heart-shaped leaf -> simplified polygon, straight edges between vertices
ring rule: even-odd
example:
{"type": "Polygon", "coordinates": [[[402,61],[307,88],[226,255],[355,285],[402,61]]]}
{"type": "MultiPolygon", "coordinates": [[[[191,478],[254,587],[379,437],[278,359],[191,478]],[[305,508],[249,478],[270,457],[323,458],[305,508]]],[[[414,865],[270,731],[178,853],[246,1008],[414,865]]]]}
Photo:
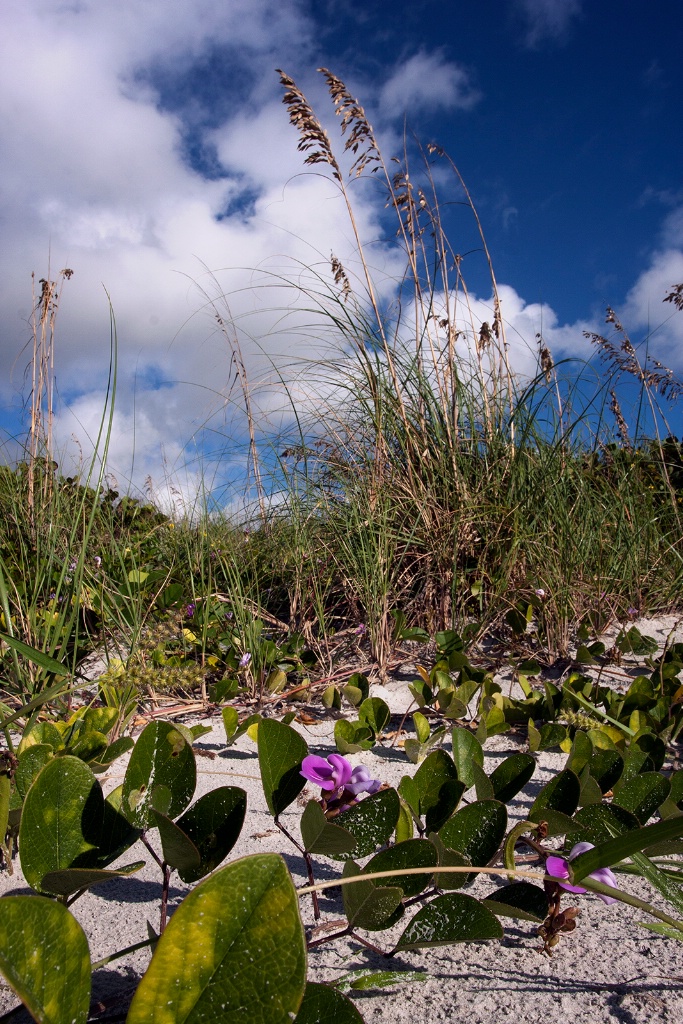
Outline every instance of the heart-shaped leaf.
{"type": "Polygon", "coordinates": [[[323,984],[307,982],[302,1003],[295,1020],[295,1024],[363,1024],[363,1019],[351,1001],[335,988],[323,984]]]}
{"type": "Polygon", "coordinates": [[[282,857],[265,853],[234,861],[204,880],[180,903],[160,939],[150,964],[137,989],[127,1017],[127,1024],[148,1024],[159,1017],[162,1007],[164,1024],[212,1024],[224,1020],[239,1020],[245,1023],[291,1024],[300,1006],[306,982],[306,951],[296,892],[282,857]]]}
{"type": "MultiPolygon", "coordinates": [[[[356,839],[356,846],[353,852],[354,857],[361,858],[374,853],[378,847],[388,841],[396,826],[400,810],[400,800],[395,789],[386,789],[366,798],[337,817],[336,822],[356,839]]],[[[335,859],[344,860],[348,855],[341,854],[332,855],[335,859]]]]}
{"type": "Polygon", "coordinates": [[[80,925],[63,905],[41,897],[23,896],[8,896],[0,900],[0,971],[38,1024],[85,1024],[89,1013],[91,980],[91,965],[87,939],[80,925]]]}
{"type": "Polygon", "coordinates": [[[459,893],[448,893],[430,902],[417,913],[406,928],[398,942],[394,952],[413,949],[439,946],[454,943],[498,938],[502,938],[503,930],[495,915],[479,901],[465,894],[459,893]]]}
{"type": "Polygon", "coordinates": [[[199,855],[199,866],[179,868],[180,878],[187,883],[193,883],[218,867],[235,845],[243,826],[247,805],[247,793],[239,787],[218,787],[201,796],[183,815],[176,824],[194,845],[199,855]]]}
{"type": "Polygon", "coordinates": [[[258,737],[258,752],[262,783],[268,808],[273,817],[278,817],[296,798],[306,784],[306,780],[300,773],[302,760],[309,754],[307,744],[300,734],[290,726],[273,719],[263,719],[259,726],[258,737]]]}
{"type": "Polygon", "coordinates": [[[136,827],[146,829],[155,824],[151,813],[154,791],[157,786],[165,786],[171,792],[171,802],[167,812],[170,818],[175,818],[186,808],[194,792],[196,784],[196,768],[194,754],[191,746],[171,722],[153,721],[147,725],[139,737],[132,752],[123,783],[122,811],[136,827]]]}
{"type": "Polygon", "coordinates": [[[314,800],[310,800],[305,808],[300,821],[300,828],[305,850],[309,853],[331,856],[338,854],[351,854],[356,846],[356,840],[347,830],[327,820],[319,803],[314,800]]]}

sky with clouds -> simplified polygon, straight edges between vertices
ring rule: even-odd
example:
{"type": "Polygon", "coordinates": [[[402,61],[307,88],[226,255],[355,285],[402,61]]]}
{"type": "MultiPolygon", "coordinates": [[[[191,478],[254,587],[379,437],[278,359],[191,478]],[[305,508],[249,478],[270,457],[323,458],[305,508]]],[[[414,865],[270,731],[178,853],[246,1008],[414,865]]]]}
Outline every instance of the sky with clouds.
{"type": "MultiPolygon", "coordinates": [[[[601,329],[606,304],[616,307],[635,342],[650,336],[656,358],[683,373],[683,319],[662,297],[683,279],[683,145],[678,128],[681,82],[679,6],[671,0],[449,0],[416,0],[389,6],[376,0],[4,0],[0,11],[0,325],[0,423],[9,437],[20,432],[32,282],[69,266],[75,272],[63,288],[56,329],[57,443],[87,453],[99,426],[109,369],[110,301],[116,317],[119,371],[110,464],[122,486],[152,477],[158,492],[169,484],[190,494],[200,481],[240,479],[245,463],[238,368],[231,358],[234,322],[248,379],[274,382],[260,394],[260,415],[278,419],[277,381],[313,360],[342,358],[334,334],[305,314],[295,284],[331,281],[330,252],[353,269],[356,247],[343,204],[329,175],[307,171],[284,107],[276,67],[293,77],[334,134],[334,119],[318,66],[330,67],[360,99],[387,156],[401,152],[404,137],[440,144],[456,162],[477,206],[491,251],[519,368],[526,371],[536,332],[541,331],[556,355],[590,355],[582,330],[601,329]]],[[[490,320],[491,288],[457,184],[437,171],[454,250],[467,254],[462,267],[477,311],[490,320]]],[[[380,191],[361,182],[353,194],[360,236],[374,246],[387,302],[400,266],[380,191]]]]}

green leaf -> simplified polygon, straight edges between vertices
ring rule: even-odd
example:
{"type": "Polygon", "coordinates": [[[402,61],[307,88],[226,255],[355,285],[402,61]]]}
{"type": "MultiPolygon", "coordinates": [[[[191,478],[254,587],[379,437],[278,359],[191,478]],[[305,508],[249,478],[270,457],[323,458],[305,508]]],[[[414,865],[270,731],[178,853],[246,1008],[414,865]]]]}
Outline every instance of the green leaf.
{"type": "Polygon", "coordinates": [[[614,837],[639,828],[640,824],[635,815],[613,803],[607,804],[590,804],[576,813],[574,820],[582,829],[581,839],[592,843],[596,846],[614,837]]]}
{"type": "MultiPolygon", "coordinates": [[[[425,839],[411,839],[380,852],[373,857],[363,870],[364,874],[394,870],[398,872],[404,868],[437,867],[437,852],[433,844],[425,839]]],[[[382,880],[383,885],[400,886],[405,897],[410,898],[417,895],[427,887],[431,880],[431,876],[426,871],[424,875],[402,875],[398,873],[394,878],[382,880]]]]}
{"type": "Polygon", "coordinates": [[[589,762],[593,755],[593,746],[590,739],[586,733],[581,731],[576,731],[572,745],[565,767],[572,770],[579,777],[584,768],[589,762]]]}
{"type": "Polygon", "coordinates": [[[89,1013],[91,982],[91,965],[87,939],[80,925],[63,905],[44,898],[28,896],[8,896],[0,900],[0,971],[38,1024],[85,1024],[89,1013]]]}
{"type": "Polygon", "coordinates": [[[109,744],[103,752],[93,760],[89,761],[90,766],[93,771],[97,773],[105,770],[118,758],[133,748],[135,744],[132,737],[121,737],[110,744],[109,744]]]}
{"type": "Polygon", "coordinates": [[[683,816],[664,820],[627,833],[603,843],[581,854],[571,862],[572,877],[575,884],[602,867],[609,867],[629,857],[632,853],[639,852],[655,844],[683,837],[683,816]]]}
{"type": "Polygon", "coordinates": [[[295,1024],[363,1024],[363,1019],[351,1001],[337,989],[324,984],[307,982],[304,994],[304,998],[295,1020],[295,1024]]]}
{"type": "Polygon", "coordinates": [[[347,830],[327,820],[319,802],[310,799],[303,812],[300,823],[300,828],[305,850],[309,853],[329,856],[352,853],[356,846],[356,840],[347,830]]]}
{"type": "Polygon", "coordinates": [[[127,1024],[147,1024],[155,1020],[170,1024],[214,1024],[218,1021],[238,1020],[244,1024],[290,1024],[300,1007],[306,982],[306,951],[296,892],[282,857],[272,853],[235,860],[203,881],[181,903],[161,936],[150,964],[137,989],[127,1017],[127,1024]]]}
{"type": "MultiPolygon", "coordinates": [[[[507,812],[504,804],[494,800],[473,802],[457,811],[439,831],[439,837],[447,848],[459,852],[467,857],[473,865],[486,866],[498,850],[505,834],[507,823],[507,812]]],[[[474,878],[476,873],[467,876],[470,881],[474,878]]]]}
{"type": "Polygon", "coordinates": [[[151,813],[154,791],[157,786],[166,786],[171,793],[171,802],[167,813],[170,818],[175,818],[186,808],[194,792],[196,784],[196,767],[194,754],[191,746],[171,722],[155,721],[148,724],[140,735],[132,752],[123,783],[122,811],[135,826],[144,829],[151,827],[154,823],[151,813]]]}
{"type": "Polygon", "coordinates": [[[471,765],[472,774],[475,781],[475,790],[477,800],[489,800],[494,799],[494,789],[490,778],[483,769],[477,762],[473,761],[471,765]]]}
{"type": "Polygon", "coordinates": [[[540,922],[544,921],[548,913],[548,901],[544,890],[539,886],[526,882],[514,882],[497,890],[485,898],[484,904],[496,915],[540,922]]]}
{"type": "MultiPolygon", "coordinates": [[[[468,867],[471,863],[468,857],[457,851],[447,848],[437,833],[430,833],[428,838],[437,851],[439,867],[468,867]]],[[[461,888],[467,884],[470,874],[463,872],[444,872],[434,874],[434,883],[437,888],[443,890],[453,890],[461,888]]]]}
{"type": "MultiPolygon", "coordinates": [[[[10,635],[0,632],[0,639],[23,656],[33,663],[51,673],[64,676],[70,675],[70,668],[62,664],[43,652],[25,643],[10,635]]],[[[20,717],[24,714],[26,709],[22,709],[20,713],[20,717]]],[[[42,696],[46,696],[45,692],[42,696]]]]}
{"type": "Polygon", "coordinates": [[[365,726],[371,729],[372,733],[376,736],[382,732],[390,720],[391,714],[390,710],[385,701],[378,697],[371,697],[364,700],[358,709],[359,721],[365,726]]]}
{"type": "Polygon", "coordinates": [[[624,763],[622,756],[617,750],[605,749],[598,749],[594,754],[589,763],[589,771],[600,787],[602,793],[604,794],[611,790],[620,777],[623,771],[624,763]]]}
{"type": "Polygon", "coordinates": [[[400,810],[395,832],[395,842],[398,844],[412,839],[414,835],[415,825],[414,817],[410,809],[407,804],[401,801],[400,810]]]}
{"type": "Polygon", "coordinates": [[[578,776],[569,769],[564,769],[541,790],[528,813],[529,819],[537,823],[543,820],[546,809],[557,810],[569,816],[573,815],[578,805],[581,787],[578,776]]]}
{"type": "Polygon", "coordinates": [[[633,813],[642,825],[646,824],[658,808],[668,798],[671,787],[670,781],[657,772],[646,772],[634,776],[620,788],[613,801],[623,808],[633,813]]]}
{"type": "Polygon", "coordinates": [[[226,734],[226,745],[230,746],[253,725],[260,722],[261,718],[260,714],[254,714],[247,717],[243,722],[238,724],[239,720],[238,713],[232,705],[228,705],[223,708],[221,712],[226,734]]]}
{"type": "Polygon", "coordinates": [[[470,896],[460,893],[449,893],[435,899],[422,908],[409,923],[398,942],[394,952],[445,945],[452,943],[502,938],[503,930],[495,915],[479,901],[470,896]]]}
{"type": "Polygon", "coordinates": [[[215,788],[202,796],[183,814],[176,824],[194,845],[199,855],[199,867],[179,867],[179,875],[184,882],[192,884],[219,866],[234,846],[240,834],[244,822],[247,806],[247,793],[239,787],[224,786],[215,788]]]}
{"type": "Polygon", "coordinates": [[[138,871],[145,866],[145,861],[138,861],[117,869],[75,868],[60,870],[49,873],[42,878],[42,886],[45,891],[57,896],[69,896],[77,892],[116,878],[127,877],[138,871]]]}
{"type": "Polygon", "coordinates": [[[104,800],[99,783],[87,765],[70,755],[48,761],[34,782],[25,799],[20,825],[19,846],[22,869],[28,884],[38,892],[48,892],[42,882],[48,873],[71,868],[103,868],[137,839],[137,834],[115,809],[104,800]]]}
{"type": "Polygon", "coordinates": [[[346,878],[358,876],[359,881],[342,887],[344,911],[351,927],[358,927],[371,931],[382,930],[393,925],[403,914],[402,900],[404,891],[397,886],[382,886],[370,880],[363,880],[360,867],[354,861],[350,860],[345,864],[342,877],[346,878]]]}
{"type": "Polygon", "coordinates": [[[430,726],[426,717],[419,712],[415,712],[412,716],[412,718],[417,738],[420,744],[426,743],[430,735],[430,726]]]}
{"type": "Polygon", "coordinates": [[[334,734],[337,750],[342,754],[354,753],[359,751],[371,749],[374,745],[374,737],[371,729],[359,721],[351,721],[344,719],[339,719],[335,724],[334,734]]]}
{"type": "Polygon", "coordinates": [[[357,991],[364,991],[385,988],[395,984],[421,982],[426,982],[430,978],[426,972],[422,973],[411,971],[375,971],[364,968],[348,972],[334,983],[335,987],[344,992],[352,990],[357,991]]]}
{"type": "Polygon", "coordinates": [[[640,922],[639,920],[638,924],[642,927],[668,938],[676,939],[679,941],[683,941],[683,930],[680,930],[662,923],[646,922],[640,922]]]}
{"type": "Polygon", "coordinates": [[[46,764],[54,757],[53,746],[44,742],[28,747],[19,754],[15,778],[15,784],[20,796],[24,799],[35,779],[46,764]]]}
{"type": "Polygon", "coordinates": [[[306,784],[305,778],[300,774],[301,764],[309,749],[304,739],[291,727],[273,719],[263,719],[259,725],[258,738],[258,752],[262,783],[268,808],[273,817],[278,817],[296,798],[306,784]]]}
{"type": "Polygon", "coordinates": [[[505,759],[493,772],[490,777],[490,781],[493,788],[493,797],[503,803],[509,802],[526,784],[531,778],[534,773],[536,765],[535,759],[528,754],[516,753],[505,759]]]}
{"type": "Polygon", "coordinates": [[[466,789],[471,788],[475,783],[471,768],[472,763],[475,762],[483,768],[484,759],[483,750],[481,744],[473,733],[463,727],[454,727],[452,731],[452,755],[458,777],[465,785],[466,789]]]}
{"type": "Polygon", "coordinates": [[[683,913],[683,890],[680,883],[675,881],[661,870],[646,856],[641,853],[634,853],[631,860],[646,880],[657,889],[672,906],[677,910],[679,914],[683,913]]]}
{"type": "MultiPolygon", "coordinates": [[[[337,817],[337,822],[355,838],[357,844],[353,852],[355,857],[360,858],[375,853],[377,847],[388,841],[396,826],[400,810],[400,802],[398,794],[395,789],[386,789],[366,798],[337,817]]],[[[339,860],[348,859],[346,854],[328,854],[339,860]]]]}
{"type": "Polygon", "coordinates": [[[425,817],[427,831],[438,831],[455,810],[465,789],[465,784],[459,780],[456,768],[450,756],[442,749],[430,753],[417,770],[413,778],[419,794],[419,814],[425,817]]]}
{"type": "Polygon", "coordinates": [[[198,850],[194,844],[176,824],[166,815],[152,807],[151,816],[153,824],[158,828],[163,852],[163,859],[171,868],[190,871],[199,869],[200,863],[200,858],[198,850]]]}

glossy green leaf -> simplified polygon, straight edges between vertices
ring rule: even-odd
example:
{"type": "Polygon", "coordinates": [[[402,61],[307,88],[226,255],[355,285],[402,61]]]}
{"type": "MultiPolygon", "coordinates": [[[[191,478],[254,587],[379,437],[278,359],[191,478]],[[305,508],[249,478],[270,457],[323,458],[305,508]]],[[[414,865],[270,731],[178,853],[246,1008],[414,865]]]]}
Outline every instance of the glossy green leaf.
{"type": "Polygon", "coordinates": [[[98,756],[89,762],[90,766],[94,772],[98,772],[106,770],[114,761],[133,748],[135,744],[132,737],[121,737],[108,745],[104,751],[98,756]]]}
{"type": "Polygon", "coordinates": [[[575,814],[574,820],[582,829],[581,840],[590,842],[596,845],[604,842],[617,835],[639,828],[640,823],[634,814],[614,804],[603,804],[587,805],[575,814]]]}
{"type": "Polygon", "coordinates": [[[456,768],[450,756],[443,750],[435,750],[428,755],[416,772],[413,779],[419,795],[419,814],[425,817],[427,831],[438,831],[451,815],[457,806],[465,790],[465,783],[459,780],[456,768]]]}
{"type": "Polygon", "coordinates": [[[400,810],[395,832],[395,842],[400,843],[405,842],[413,838],[415,830],[415,824],[413,815],[408,805],[401,801],[400,810]]]}
{"type": "Polygon", "coordinates": [[[579,799],[579,805],[584,806],[592,804],[601,804],[603,797],[603,793],[597,781],[590,772],[590,765],[586,764],[581,772],[580,777],[581,789],[579,799]]]}
{"type": "Polygon", "coordinates": [[[546,809],[557,810],[571,817],[577,808],[581,789],[579,778],[571,769],[565,769],[557,775],[541,790],[528,813],[529,819],[535,822],[539,822],[544,819],[544,813],[546,809]]]}
{"type": "Polygon", "coordinates": [[[308,982],[305,989],[303,1002],[295,1019],[295,1024],[363,1024],[363,1019],[351,1001],[337,989],[324,984],[308,982]]]}
{"type": "Polygon", "coordinates": [[[417,738],[420,744],[426,743],[430,735],[430,727],[428,719],[419,712],[415,712],[412,716],[412,718],[417,738]]]}
{"type": "MultiPolygon", "coordinates": [[[[437,851],[438,863],[439,867],[468,867],[471,863],[470,859],[458,851],[447,848],[437,833],[430,833],[428,838],[437,851]]],[[[470,874],[463,872],[437,872],[434,876],[434,884],[436,888],[443,890],[458,890],[467,884],[470,874]]]]}
{"type": "Polygon", "coordinates": [[[240,723],[237,710],[231,705],[224,706],[221,712],[226,735],[226,745],[231,746],[240,737],[247,732],[252,725],[261,721],[261,716],[257,714],[250,715],[240,723]]]}
{"type": "MultiPolygon", "coordinates": [[[[357,844],[353,852],[354,857],[361,858],[374,853],[377,848],[389,840],[396,826],[400,810],[400,802],[398,794],[395,789],[386,789],[366,798],[337,817],[336,822],[354,837],[357,844]]],[[[337,854],[333,858],[343,860],[349,855],[337,854]]]]}
{"type": "Polygon", "coordinates": [[[584,768],[590,761],[593,755],[593,746],[588,735],[584,732],[577,730],[574,737],[571,749],[565,767],[570,769],[579,777],[584,768]]]}
{"type": "Polygon", "coordinates": [[[639,852],[656,844],[683,837],[683,816],[664,820],[627,833],[603,843],[581,854],[572,861],[571,868],[574,881],[578,882],[601,867],[609,867],[629,857],[632,853],[639,852]]]}
{"type": "Polygon", "coordinates": [[[163,859],[169,866],[175,869],[191,871],[199,869],[200,859],[199,853],[195,845],[175,823],[166,815],[151,807],[151,819],[154,825],[158,829],[162,847],[163,859]]]}
{"type": "Polygon", "coordinates": [[[154,825],[151,813],[154,791],[157,786],[166,786],[171,793],[171,802],[167,812],[169,817],[176,818],[186,808],[194,792],[196,784],[196,768],[194,754],[191,746],[171,722],[155,721],[147,725],[139,737],[132,752],[123,782],[122,811],[135,826],[144,829],[154,825]]]}
{"type": "Polygon", "coordinates": [[[539,886],[524,881],[512,883],[497,890],[486,897],[483,903],[497,916],[503,916],[540,922],[544,921],[548,913],[548,901],[544,890],[539,886]]]}
{"type": "Polygon", "coordinates": [[[273,719],[263,719],[259,725],[258,738],[258,754],[262,783],[267,805],[271,814],[276,817],[294,801],[306,784],[305,778],[300,774],[301,764],[308,753],[307,744],[300,734],[290,726],[273,719]]]}
{"type": "Polygon", "coordinates": [[[49,744],[41,743],[26,748],[19,754],[15,778],[15,785],[20,796],[24,799],[33,782],[41,770],[54,755],[53,747],[49,744]]]}
{"type": "Polygon", "coordinates": [[[623,771],[624,763],[622,756],[617,750],[596,750],[589,763],[589,771],[600,787],[603,794],[611,790],[620,777],[623,771]]]}
{"type": "Polygon", "coordinates": [[[85,1024],[89,1013],[91,982],[91,965],[87,939],[80,925],[63,905],[41,897],[23,896],[8,896],[0,900],[0,972],[39,1024],[85,1024]]]}
{"type": "Polygon", "coordinates": [[[358,710],[359,721],[364,725],[370,728],[375,736],[379,735],[386,727],[391,717],[391,713],[389,708],[385,701],[378,697],[369,697],[362,702],[358,710]]]}
{"type": "Polygon", "coordinates": [[[182,880],[187,883],[195,882],[219,866],[234,846],[240,834],[244,822],[247,806],[247,793],[239,787],[218,787],[201,796],[175,823],[193,843],[199,854],[199,866],[178,868],[182,880]]]}
{"type": "Polygon", "coordinates": [[[420,811],[420,791],[412,776],[404,775],[398,787],[398,791],[401,797],[417,817],[419,817],[420,811]]]}
{"type": "Polygon", "coordinates": [[[473,761],[471,765],[472,774],[474,781],[476,796],[477,800],[490,800],[494,799],[494,791],[491,779],[477,762],[473,761]]]}
{"type": "Polygon", "coordinates": [[[516,753],[505,759],[493,772],[490,777],[490,781],[493,788],[493,798],[505,803],[509,802],[526,784],[531,778],[534,773],[536,765],[535,759],[528,754],[516,753]]]}
{"type": "Polygon", "coordinates": [[[479,901],[465,894],[459,893],[448,893],[433,900],[421,909],[409,923],[398,942],[395,951],[432,947],[462,942],[502,938],[503,930],[495,915],[479,901]]]}
{"type": "Polygon", "coordinates": [[[670,799],[683,811],[683,769],[678,769],[677,771],[673,772],[670,778],[671,789],[670,790],[670,799]]]}
{"type": "Polygon", "coordinates": [[[145,866],[145,861],[138,861],[117,869],[75,868],[61,870],[50,872],[42,878],[42,884],[43,890],[57,896],[70,896],[75,893],[116,878],[127,877],[135,873],[145,866]]]}
{"type": "MultiPolygon", "coordinates": [[[[399,872],[402,868],[437,867],[437,852],[433,844],[425,839],[412,839],[381,851],[375,855],[365,867],[362,872],[367,875],[374,872],[395,871],[399,872]]],[[[426,871],[424,875],[402,875],[398,872],[395,878],[381,880],[382,885],[400,886],[406,898],[415,896],[424,890],[431,883],[431,876],[426,871]]]]}
{"type": "Polygon", "coordinates": [[[326,856],[333,856],[339,854],[351,854],[356,846],[356,840],[346,829],[332,822],[328,821],[319,803],[314,800],[310,800],[303,812],[300,823],[300,828],[305,850],[309,853],[314,853],[326,856]]]}
{"type": "Polygon", "coordinates": [[[43,879],[48,873],[71,868],[103,868],[137,839],[137,833],[130,825],[103,797],[99,783],[87,765],[70,755],[48,761],[34,782],[25,799],[20,825],[19,846],[22,869],[27,882],[38,892],[50,891],[43,887],[43,879]]]}
{"type": "Polygon", "coordinates": [[[467,729],[460,727],[454,727],[452,731],[452,755],[458,777],[465,785],[467,790],[476,783],[471,770],[471,764],[475,762],[482,767],[484,762],[483,750],[481,744],[473,733],[467,729]]]}
{"type": "Polygon", "coordinates": [[[671,785],[668,779],[656,772],[646,772],[634,776],[621,787],[613,799],[613,803],[633,813],[642,825],[646,824],[658,808],[669,796],[671,785]]]}
{"type": "MultiPolygon", "coordinates": [[[[473,865],[486,866],[495,854],[504,838],[507,824],[507,812],[504,804],[494,800],[473,802],[457,811],[439,831],[439,837],[446,848],[457,851],[467,857],[473,865]]],[[[474,873],[468,876],[469,880],[475,877],[474,873]]]]}
{"type": "Polygon", "coordinates": [[[272,853],[235,860],[200,883],[181,903],[161,936],[150,964],[137,989],[127,1017],[127,1024],[215,1024],[219,1021],[239,1021],[244,1024],[290,1024],[301,1006],[306,980],[306,950],[296,891],[282,858],[272,853]]]}
{"type": "Polygon", "coordinates": [[[540,751],[549,750],[560,746],[567,735],[567,730],[564,726],[551,722],[546,722],[541,727],[539,734],[538,745],[537,749],[540,751]]]}
{"type": "Polygon", "coordinates": [[[342,886],[344,911],[351,927],[357,927],[371,931],[382,930],[393,925],[403,914],[402,900],[404,891],[399,887],[391,885],[380,885],[372,881],[362,879],[361,869],[354,861],[348,860],[344,867],[343,878],[358,876],[359,882],[342,886]]]}

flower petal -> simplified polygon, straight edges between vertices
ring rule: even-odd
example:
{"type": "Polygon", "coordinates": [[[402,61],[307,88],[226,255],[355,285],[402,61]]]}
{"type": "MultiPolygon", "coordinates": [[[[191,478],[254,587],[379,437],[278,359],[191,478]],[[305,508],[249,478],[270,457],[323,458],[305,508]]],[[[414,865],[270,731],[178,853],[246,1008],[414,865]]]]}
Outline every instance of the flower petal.
{"type": "Polygon", "coordinates": [[[330,754],[327,759],[329,763],[334,767],[333,776],[335,783],[335,788],[343,788],[350,782],[353,773],[353,769],[349,761],[339,754],[330,754]]]}
{"type": "Polygon", "coordinates": [[[334,773],[333,769],[326,759],[316,755],[308,755],[303,759],[300,773],[305,779],[318,785],[325,790],[333,789],[337,788],[333,777],[334,773]]]}

